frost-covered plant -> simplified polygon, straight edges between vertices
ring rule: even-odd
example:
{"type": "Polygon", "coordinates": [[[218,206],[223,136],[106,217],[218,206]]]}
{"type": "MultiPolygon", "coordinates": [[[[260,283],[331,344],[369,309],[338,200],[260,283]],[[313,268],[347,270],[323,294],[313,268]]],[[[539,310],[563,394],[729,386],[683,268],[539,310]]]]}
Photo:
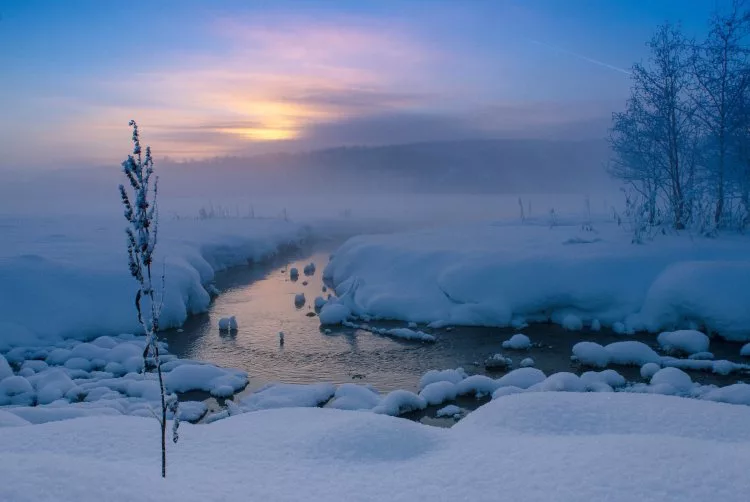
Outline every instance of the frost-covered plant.
{"type": "Polygon", "coordinates": [[[525,211],[524,210],[524,206],[521,197],[518,198],[518,202],[520,213],[520,219],[521,223],[525,223],[526,219],[525,211]]]}
{"type": "Polygon", "coordinates": [[[557,214],[554,208],[549,209],[549,219],[548,221],[550,228],[555,228],[558,224],[558,219],[557,214]]]}
{"type": "Polygon", "coordinates": [[[143,354],[144,371],[156,370],[161,397],[161,416],[157,418],[161,427],[161,469],[162,477],[166,477],[166,441],[167,413],[171,412],[174,417],[172,434],[174,443],[178,438],[178,400],[174,394],[166,395],[162,371],[157,334],[159,327],[159,320],[163,302],[165,273],[161,274],[162,284],[161,298],[156,298],[152,268],[158,233],[158,177],[154,175],[154,166],[150,147],[146,147],[144,156],[141,148],[138,128],[136,122],[131,119],[133,151],[122,164],[122,170],[128,180],[129,188],[119,184],[121,200],[124,207],[124,215],[128,223],[126,228],[127,240],[128,264],[130,272],[139,285],[135,298],[137,318],[146,336],[146,342],[143,354]]]}

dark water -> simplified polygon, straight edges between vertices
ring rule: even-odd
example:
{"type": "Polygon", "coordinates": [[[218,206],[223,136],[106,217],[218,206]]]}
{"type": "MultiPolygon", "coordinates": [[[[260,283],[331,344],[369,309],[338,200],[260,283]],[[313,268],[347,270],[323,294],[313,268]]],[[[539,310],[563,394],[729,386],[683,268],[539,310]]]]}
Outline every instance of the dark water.
{"type": "MultiPolygon", "coordinates": [[[[533,357],[536,367],[548,374],[560,371],[581,372],[585,370],[571,363],[572,345],[584,339],[604,344],[625,340],[639,340],[659,351],[654,334],[645,334],[625,337],[611,332],[569,332],[556,325],[538,324],[522,329],[535,346],[525,351],[502,350],[501,343],[517,331],[511,328],[458,328],[429,330],[423,326],[419,328],[435,335],[438,341],[433,344],[405,341],[379,336],[363,330],[338,327],[328,335],[321,329],[313,307],[314,297],[328,295],[323,292],[322,272],[329,259],[329,252],[334,245],[319,245],[289,252],[267,263],[233,269],[220,273],[215,280],[221,292],[207,313],[191,318],[180,332],[167,333],[170,351],[180,357],[208,361],[221,366],[244,369],[250,375],[249,392],[271,381],[291,383],[333,382],[337,384],[350,382],[373,384],[381,393],[396,389],[417,390],[419,378],[428,370],[462,367],[471,374],[488,374],[494,378],[503,374],[484,371],[483,360],[499,351],[512,358],[515,368],[525,357],[533,357]],[[235,315],[239,326],[237,333],[219,333],[218,319],[235,315]],[[297,293],[305,293],[307,303],[298,309],[294,300],[297,293]],[[304,266],[312,261],[317,267],[312,277],[303,273],[304,266]],[[299,269],[299,279],[292,282],[289,273],[291,266],[299,269]],[[279,330],[285,333],[283,346],[279,344],[279,330]]],[[[710,348],[717,359],[739,360],[740,344],[713,339],[710,348]]],[[[743,375],[722,376],[703,372],[690,372],[693,379],[702,383],[725,385],[737,382],[743,375]]],[[[612,366],[630,381],[640,381],[639,368],[612,366]]],[[[395,323],[370,323],[381,327],[406,326],[395,323]]],[[[460,404],[472,408],[478,404],[472,399],[460,404]]],[[[436,410],[428,410],[421,418],[431,415],[436,410]]]]}

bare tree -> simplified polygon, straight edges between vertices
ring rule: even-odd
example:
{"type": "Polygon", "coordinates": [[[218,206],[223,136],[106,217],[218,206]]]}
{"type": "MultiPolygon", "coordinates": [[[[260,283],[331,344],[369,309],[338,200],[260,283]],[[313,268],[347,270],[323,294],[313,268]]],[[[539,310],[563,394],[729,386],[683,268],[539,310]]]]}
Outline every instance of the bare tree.
{"type": "Polygon", "coordinates": [[[175,443],[178,439],[178,402],[175,395],[167,395],[163,377],[157,335],[164,291],[163,287],[165,276],[162,272],[162,298],[156,299],[152,270],[154,251],[157,243],[158,227],[158,177],[154,176],[153,162],[150,147],[145,148],[145,157],[142,152],[137,124],[131,119],[133,151],[122,164],[122,169],[129,183],[130,195],[124,185],[119,185],[121,200],[124,207],[124,215],[128,223],[126,230],[128,242],[128,262],[130,273],[140,285],[134,297],[137,317],[146,337],[146,343],[143,355],[145,371],[156,370],[161,398],[161,415],[157,418],[161,427],[161,476],[166,478],[166,431],[168,410],[174,415],[172,435],[175,443]]]}
{"type": "Polygon", "coordinates": [[[690,198],[695,177],[695,147],[694,106],[688,95],[690,80],[690,61],[687,43],[678,27],[666,24],[659,27],[656,33],[647,45],[651,51],[648,65],[634,64],[632,71],[632,88],[627,110],[620,114],[615,114],[611,140],[615,156],[611,169],[616,176],[628,182],[648,200],[650,218],[656,215],[656,194],[660,193],[666,201],[671,214],[674,228],[683,229],[690,215],[690,198]]]}
{"type": "Polygon", "coordinates": [[[750,32],[750,18],[742,6],[744,2],[740,0],[733,0],[731,7],[727,13],[715,12],[709,22],[710,32],[703,42],[694,46],[691,60],[696,90],[691,93],[696,106],[696,116],[705,136],[707,181],[715,199],[714,224],[721,227],[727,202],[727,188],[732,168],[738,164],[738,144],[733,142],[738,139],[737,129],[742,125],[741,106],[749,84],[748,66],[750,53],[746,46],[746,40],[750,32]]]}

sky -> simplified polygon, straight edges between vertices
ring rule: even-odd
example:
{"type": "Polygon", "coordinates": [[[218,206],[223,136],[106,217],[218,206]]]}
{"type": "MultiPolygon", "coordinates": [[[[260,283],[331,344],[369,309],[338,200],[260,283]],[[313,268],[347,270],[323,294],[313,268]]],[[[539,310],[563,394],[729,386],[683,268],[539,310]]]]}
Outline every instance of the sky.
{"type": "Polygon", "coordinates": [[[513,137],[581,138],[604,135],[612,112],[623,107],[629,88],[628,67],[646,57],[645,43],[657,25],[667,20],[680,21],[688,34],[700,33],[710,12],[726,0],[603,0],[331,1],[208,1],[178,0],[112,2],[73,0],[0,0],[0,170],[99,164],[120,160],[129,149],[128,120],[138,120],[145,142],[153,145],[156,155],[178,160],[353,145],[370,145],[458,139],[513,137]]]}

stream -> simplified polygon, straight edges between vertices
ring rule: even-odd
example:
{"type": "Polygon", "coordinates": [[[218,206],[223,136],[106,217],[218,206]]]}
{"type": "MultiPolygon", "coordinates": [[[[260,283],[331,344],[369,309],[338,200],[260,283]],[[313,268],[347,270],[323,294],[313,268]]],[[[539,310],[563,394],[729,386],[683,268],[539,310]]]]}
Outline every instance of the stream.
{"type": "MultiPolygon", "coordinates": [[[[661,353],[654,334],[643,333],[624,337],[607,330],[596,332],[570,332],[555,324],[535,324],[521,330],[534,342],[531,349],[522,351],[502,350],[501,343],[518,331],[512,328],[461,327],[438,329],[419,328],[436,336],[436,343],[425,343],[389,338],[359,329],[335,327],[327,334],[321,327],[314,308],[315,296],[325,296],[322,274],[336,243],[311,243],[261,263],[230,269],[216,274],[215,283],[221,294],[215,298],[207,312],[190,318],[180,332],[170,331],[165,336],[171,352],[179,357],[206,361],[221,366],[238,368],[248,372],[250,385],[239,395],[250,393],[270,382],[306,384],[320,382],[370,384],[383,394],[399,388],[417,392],[420,377],[429,370],[462,367],[470,374],[487,374],[496,378],[503,374],[485,370],[483,362],[491,355],[500,352],[512,358],[514,368],[525,357],[533,357],[536,367],[548,374],[561,371],[581,373],[584,369],[571,362],[572,345],[583,340],[595,341],[603,345],[625,339],[642,341],[661,353]],[[218,323],[220,318],[234,315],[239,326],[236,332],[219,332],[218,323]],[[315,263],[315,274],[305,276],[303,269],[309,263],[315,263]],[[304,293],[306,301],[303,306],[295,305],[295,294],[304,293]],[[299,270],[299,279],[291,280],[289,271],[293,266],[299,270]],[[279,344],[279,331],[284,331],[284,345],[279,344]]],[[[716,359],[726,359],[739,362],[740,344],[713,338],[710,347],[716,359]]],[[[724,376],[712,373],[688,371],[695,382],[724,386],[735,383],[743,376],[737,374],[724,376]]],[[[405,417],[436,425],[450,425],[454,420],[434,418],[436,407],[405,417]]],[[[641,381],[638,367],[612,366],[629,381],[641,381]]],[[[458,405],[471,411],[485,402],[470,397],[459,399],[458,405]]],[[[371,322],[376,327],[406,327],[404,322],[371,322]]],[[[217,409],[218,403],[212,402],[208,407],[217,409]]]]}

